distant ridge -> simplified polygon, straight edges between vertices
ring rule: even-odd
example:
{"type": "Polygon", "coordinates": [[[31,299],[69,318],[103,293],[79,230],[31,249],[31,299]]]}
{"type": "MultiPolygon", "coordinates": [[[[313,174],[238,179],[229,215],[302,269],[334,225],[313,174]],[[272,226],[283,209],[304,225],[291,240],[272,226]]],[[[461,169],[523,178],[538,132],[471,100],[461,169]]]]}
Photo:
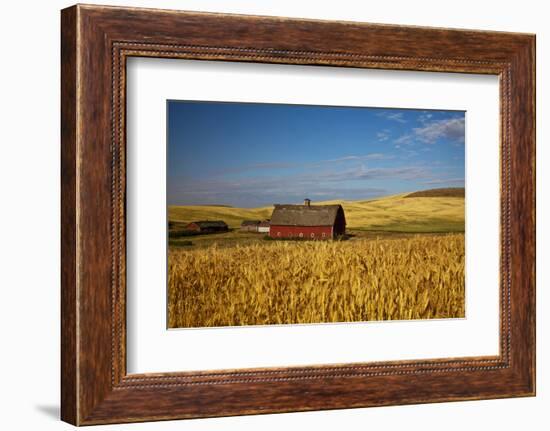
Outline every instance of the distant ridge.
{"type": "Polygon", "coordinates": [[[411,193],[405,196],[406,198],[427,197],[450,197],[465,198],[465,188],[436,188],[434,189],[430,189],[411,193]]]}
{"type": "Polygon", "coordinates": [[[232,205],[218,204],[203,204],[200,206],[213,207],[218,207],[233,208],[233,206],[232,205]]]}

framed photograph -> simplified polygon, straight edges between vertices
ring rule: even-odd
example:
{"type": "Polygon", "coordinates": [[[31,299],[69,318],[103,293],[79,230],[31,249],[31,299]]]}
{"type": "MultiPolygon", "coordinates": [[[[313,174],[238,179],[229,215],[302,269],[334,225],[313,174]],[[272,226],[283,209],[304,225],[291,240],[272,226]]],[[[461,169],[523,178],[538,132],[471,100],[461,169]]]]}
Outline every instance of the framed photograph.
{"type": "Polygon", "coordinates": [[[523,34],[81,5],[62,10],[61,42],[62,56],[62,346],[61,416],[65,422],[83,425],[528,396],[535,395],[535,35],[523,34]]]}

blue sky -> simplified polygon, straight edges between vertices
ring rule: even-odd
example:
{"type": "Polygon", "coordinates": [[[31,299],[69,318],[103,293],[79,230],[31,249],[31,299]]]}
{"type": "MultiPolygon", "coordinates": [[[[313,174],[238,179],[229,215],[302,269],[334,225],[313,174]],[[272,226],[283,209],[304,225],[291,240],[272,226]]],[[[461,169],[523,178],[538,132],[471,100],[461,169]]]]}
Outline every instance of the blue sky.
{"type": "Polygon", "coordinates": [[[465,113],[461,111],[420,110],[237,103],[168,101],[168,134],[167,195],[168,205],[219,204],[241,207],[256,207],[282,203],[300,203],[306,196],[314,202],[333,199],[360,200],[386,195],[439,187],[463,187],[465,174],[464,143],[465,113]]]}

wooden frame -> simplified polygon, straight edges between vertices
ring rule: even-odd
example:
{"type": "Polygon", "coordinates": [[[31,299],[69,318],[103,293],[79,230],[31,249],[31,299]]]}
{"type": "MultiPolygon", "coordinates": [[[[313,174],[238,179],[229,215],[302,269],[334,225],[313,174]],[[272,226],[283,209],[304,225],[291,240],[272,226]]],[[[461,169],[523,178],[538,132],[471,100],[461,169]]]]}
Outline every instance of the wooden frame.
{"type": "Polygon", "coordinates": [[[229,15],[78,5],[62,11],[62,155],[62,374],[61,419],[76,425],[390,405],[535,395],[535,39],[534,35],[229,15]],[[501,136],[501,329],[500,356],[302,367],[127,375],[125,361],[125,63],[128,56],[137,56],[409,70],[492,74],[500,76],[501,136]]]}

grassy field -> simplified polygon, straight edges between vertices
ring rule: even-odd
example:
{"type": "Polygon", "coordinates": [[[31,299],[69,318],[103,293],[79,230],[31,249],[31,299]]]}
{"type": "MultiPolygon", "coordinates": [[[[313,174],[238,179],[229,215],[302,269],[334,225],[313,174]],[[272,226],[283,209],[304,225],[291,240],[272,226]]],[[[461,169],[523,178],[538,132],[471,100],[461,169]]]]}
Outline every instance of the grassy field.
{"type": "Polygon", "coordinates": [[[193,250],[171,249],[168,269],[169,299],[168,303],[169,327],[199,327],[384,320],[455,318],[464,316],[464,234],[448,234],[435,236],[421,235],[381,240],[365,239],[353,241],[299,242],[282,242],[276,241],[223,248],[215,246],[193,250]]]}
{"type": "MultiPolygon", "coordinates": [[[[407,193],[365,201],[336,201],[316,202],[312,204],[341,204],[344,208],[348,229],[376,231],[405,232],[464,232],[464,198],[458,197],[407,197],[407,193]]],[[[172,221],[189,222],[195,220],[224,220],[231,228],[238,228],[244,219],[266,219],[270,217],[273,207],[250,208],[236,208],[224,206],[168,206],[168,218],[172,221]]]]}
{"type": "Polygon", "coordinates": [[[198,327],[381,320],[464,317],[464,196],[453,189],[451,194],[443,191],[415,194],[404,194],[363,201],[314,202],[318,204],[340,203],[344,208],[347,224],[348,240],[319,242],[268,241],[263,234],[238,231],[243,219],[270,219],[272,207],[252,208],[236,208],[225,206],[169,206],[168,215],[172,226],[180,227],[193,220],[223,220],[231,227],[229,232],[170,239],[168,270],[169,327],[198,327]]]}

